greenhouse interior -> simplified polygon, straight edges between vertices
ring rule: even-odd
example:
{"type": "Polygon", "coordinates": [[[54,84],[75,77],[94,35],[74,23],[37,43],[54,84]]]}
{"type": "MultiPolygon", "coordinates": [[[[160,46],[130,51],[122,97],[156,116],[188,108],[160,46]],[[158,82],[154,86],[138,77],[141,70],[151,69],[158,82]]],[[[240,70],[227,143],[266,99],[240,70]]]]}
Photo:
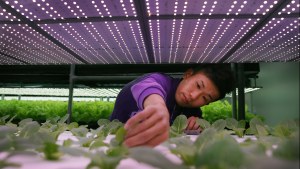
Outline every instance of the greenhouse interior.
{"type": "MultiPolygon", "coordinates": [[[[61,169],[133,169],[249,169],[299,169],[299,80],[300,4],[298,0],[141,0],[0,0],[0,169],[38,169],[42,168],[61,169]],[[173,79],[181,80],[178,86],[191,77],[197,76],[198,72],[187,78],[187,72],[193,67],[206,67],[225,66],[233,73],[234,81],[227,81],[221,84],[233,84],[232,90],[219,100],[211,98],[210,102],[189,110],[194,110],[199,114],[188,116],[182,112],[176,115],[173,121],[162,112],[155,112],[145,117],[146,107],[129,117],[128,122],[110,118],[121,94],[128,84],[141,84],[135,79],[157,72],[173,79]],[[129,142],[135,139],[139,142],[132,146],[129,142]],[[167,123],[160,123],[162,119],[168,119],[167,123]],[[162,118],[150,123],[155,117],[162,118]],[[168,126],[158,130],[164,124],[168,126]]],[[[130,100],[140,89],[135,85],[130,88],[131,97],[120,98],[120,102],[130,100]]],[[[160,94],[153,93],[145,97],[141,105],[148,106],[148,100],[160,94]]],[[[158,82],[149,87],[165,90],[158,82]]],[[[156,101],[163,100],[166,109],[168,97],[160,97],[156,101]]],[[[202,80],[203,88],[196,82],[199,91],[206,90],[202,80]]],[[[176,107],[181,105],[176,98],[172,98],[176,107]]],[[[173,88],[169,97],[177,96],[173,88]]],[[[124,110],[132,110],[125,104],[124,110]]],[[[139,101],[135,99],[135,104],[139,106],[139,101]]]]}

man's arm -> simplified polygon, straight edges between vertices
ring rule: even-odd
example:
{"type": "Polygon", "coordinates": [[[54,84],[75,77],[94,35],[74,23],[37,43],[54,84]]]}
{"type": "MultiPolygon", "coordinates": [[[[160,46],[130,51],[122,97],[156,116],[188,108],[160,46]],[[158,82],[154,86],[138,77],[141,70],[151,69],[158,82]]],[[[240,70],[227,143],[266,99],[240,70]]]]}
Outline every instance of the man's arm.
{"type": "Polygon", "coordinates": [[[125,125],[127,132],[126,138],[124,144],[130,147],[139,146],[145,145],[143,146],[155,146],[159,144],[168,139],[169,135],[169,113],[164,100],[160,95],[156,94],[152,94],[145,99],[143,104],[144,108],[143,110],[128,120],[125,125]]]}

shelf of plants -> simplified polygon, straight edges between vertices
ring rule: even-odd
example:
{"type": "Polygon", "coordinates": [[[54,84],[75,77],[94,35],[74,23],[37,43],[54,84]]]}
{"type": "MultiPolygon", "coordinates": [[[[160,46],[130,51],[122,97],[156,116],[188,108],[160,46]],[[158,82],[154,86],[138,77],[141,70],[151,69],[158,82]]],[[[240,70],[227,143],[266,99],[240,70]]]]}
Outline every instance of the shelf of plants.
{"type": "Polygon", "coordinates": [[[126,132],[123,127],[123,123],[116,121],[110,121],[106,119],[101,119],[96,122],[100,126],[95,129],[90,129],[83,125],[79,125],[75,122],[68,124],[65,123],[69,115],[65,115],[63,118],[58,117],[49,119],[45,122],[40,124],[32,119],[23,119],[17,125],[11,122],[13,117],[4,116],[0,120],[0,168],[5,168],[12,169],[16,168],[27,169],[32,169],[44,167],[49,168],[71,168],[75,169],[92,168],[166,168],[178,169],[207,168],[211,169],[244,168],[299,168],[299,123],[295,121],[291,121],[274,127],[267,126],[259,118],[253,118],[250,122],[250,127],[246,129],[244,120],[238,121],[232,118],[220,119],[211,124],[207,121],[203,119],[197,119],[197,123],[204,129],[199,135],[187,135],[184,130],[187,124],[187,118],[182,115],[177,117],[170,128],[170,138],[165,142],[154,148],[144,147],[128,148],[122,144],[124,136],[126,132]]]}

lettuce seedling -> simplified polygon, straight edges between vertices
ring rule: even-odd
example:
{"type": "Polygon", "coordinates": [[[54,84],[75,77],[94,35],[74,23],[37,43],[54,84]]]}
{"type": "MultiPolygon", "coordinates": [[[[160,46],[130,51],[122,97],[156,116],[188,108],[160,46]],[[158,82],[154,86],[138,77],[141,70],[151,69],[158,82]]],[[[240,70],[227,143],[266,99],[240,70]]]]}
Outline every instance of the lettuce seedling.
{"type": "Polygon", "coordinates": [[[184,115],[180,115],[176,117],[173,123],[170,128],[170,137],[176,137],[184,135],[184,131],[186,128],[188,124],[187,123],[187,117],[184,115]]]}
{"type": "Polygon", "coordinates": [[[236,119],[232,118],[227,118],[226,121],[226,128],[233,130],[236,135],[241,138],[242,137],[244,136],[245,127],[246,123],[245,120],[243,120],[237,121],[236,119]]]}
{"type": "Polygon", "coordinates": [[[63,154],[59,151],[59,147],[56,143],[50,142],[46,142],[45,141],[44,146],[42,150],[44,154],[45,159],[50,160],[59,160],[59,159],[63,154]]]}

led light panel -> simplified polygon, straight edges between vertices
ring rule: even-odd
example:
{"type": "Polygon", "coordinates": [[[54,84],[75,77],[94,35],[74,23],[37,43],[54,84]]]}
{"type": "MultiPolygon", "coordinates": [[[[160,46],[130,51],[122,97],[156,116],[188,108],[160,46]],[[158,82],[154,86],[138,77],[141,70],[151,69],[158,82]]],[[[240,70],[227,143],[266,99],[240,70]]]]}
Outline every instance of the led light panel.
{"type": "Polygon", "coordinates": [[[183,15],[194,14],[198,15],[209,14],[209,15],[214,14],[224,14],[228,15],[233,14],[233,15],[246,14],[253,14],[251,15],[262,14],[268,12],[270,8],[274,7],[274,5],[278,3],[278,0],[263,0],[259,1],[247,0],[190,0],[186,1],[180,0],[155,0],[157,1],[151,0],[146,0],[148,14],[151,15],[183,15]]]}
{"type": "Polygon", "coordinates": [[[121,64],[160,63],[207,63],[230,62],[261,62],[284,61],[299,61],[299,0],[264,0],[260,1],[254,0],[184,0],[121,0],[117,1],[105,0],[93,0],[89,1],[77,0],[5,0],[0,2],[0,35],[1,39],[0,54],[0,64],[121,64]],[[270,17],[270,21],[263,23],[265,17],[270,17]],[[271,12],[278,8],[275,13],[271,12]]]}
{"type": "Polygon", "coordinates": [[[11,25],[4,24],[0,28],[1,32],[0,36],[1,38],[1,45],[0,52],[10,56],[16,60],[21,60],[26,64],[53,64],[74,63],[81,63],[68,53],[63,50],[55,45],[50,41],[46,38],[35,31],[26,25],[17,24],[11,25]]]}
{"type": "Polygon", "coordinates": [[[299,31],[299,20],[292,19],[288,18],[280,18],[272,20],[256,34],[245,44],[230,57],[227,61],[230,62],[256,62],[269,61],[273,62],[293,60],[299,60],[299,36],[300,38],[299,31]]]}
{"type": "Polygon", "coordinates": [[[139,25],[137,21],[121,21],[117,22],[113,21],[113,22],[80,23],[54,24],[40,25],[43,29],[47,31],[50,35],[54,37],[83,58],[87,61],[92,64],[106,64],[113,63],[117,64],[122,63],[149,63],[146,51],[142,37],[141,32],[139,25]]]}
{"type": "Polygon", "coordinates": [[[0,7],[0,20],[3,21],[1,20],[5,21],[9,21],[8,20],[12,21],[16,19],[16,17],[9,12],[7,12],[7,10],[0,7]]]}
{"type": "Polygon", "coordinates": [[[123,1],[123,0],[118,1],[104,0],[91,0],[87,1],[79,0],[50,0],[52,1],[46,0],[28,0],[24,1],[10,0],[6,0],[5,3],[8,4],[31,20],[57,19],[74,18],[101,17],[126,16],[136,16],[133,0],[127,0],[123,1]]]}
{"type": "Polygon", "coordinates": [[[244,36],[257,21],[256,19],[247,20],[245,19],[200,19],[198,20],[180,20],[166,21],[168,20],[151,21],[151,32],[153,36],[157,36],[160,34],[161,38],[154,38],[152,39],[154,46],[154,53],[157,63],[206,63],[204,62],[214,63],[226,53],[240,38],[244,36]],[[158,24],[165,29],[157,29],[158,24]]]}

